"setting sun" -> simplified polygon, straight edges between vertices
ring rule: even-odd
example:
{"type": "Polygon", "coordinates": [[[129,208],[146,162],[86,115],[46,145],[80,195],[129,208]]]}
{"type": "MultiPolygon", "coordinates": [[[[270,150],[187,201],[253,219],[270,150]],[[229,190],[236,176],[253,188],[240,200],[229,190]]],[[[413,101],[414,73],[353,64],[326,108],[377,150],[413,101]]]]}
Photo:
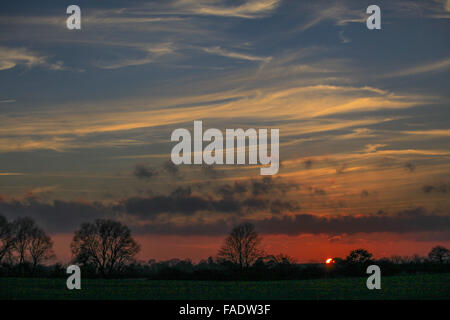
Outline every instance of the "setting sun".
{"type": "Polygon", "coordinates": [[[325,262],[326,264],[330,264],[335,262],[334,261],[332,258],[328,258],[325,262]]]}

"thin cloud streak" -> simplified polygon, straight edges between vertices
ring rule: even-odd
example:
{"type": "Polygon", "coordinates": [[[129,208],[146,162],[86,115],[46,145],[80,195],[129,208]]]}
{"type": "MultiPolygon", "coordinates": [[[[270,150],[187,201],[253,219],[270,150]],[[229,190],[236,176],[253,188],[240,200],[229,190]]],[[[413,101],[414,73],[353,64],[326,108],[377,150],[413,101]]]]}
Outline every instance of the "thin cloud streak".
{"type": "Polygon", "coordinates": [[[394,77],[402,77],[409,76],[426,73],[435,72],[443,72],[447,71],[450,67],[450,58],[445,58],[445,59],[434,62],[421,65],[390,73],[381,76],[387,78],[394,77]]]}
{"type": "MultiPolygon", "coordinates": [[[[215,5],[211,5],[211,1],[205,0],[179,0],[175,3],[174,8],[188,13],[200,15],[206,15],[228,17],[242,18],[251,19],[262,18],[268,15],[276,9],[282,1],[278,0],[246,0],[243,4],[235,6],[215,5]]],[[[220,1],[217,3],[225,3],[225,1],[220,1]]]]}
{"type": "Polygon", "coordinates": [[[209,48],[203,48],[203,51],[211,54],[215,54],[220,56],[242,60],[255,61],[269,62],[272,58],[273,57],[262,57],[246,54],[234,52],[223,49],[219,47],[213,47],[209,48]]]}

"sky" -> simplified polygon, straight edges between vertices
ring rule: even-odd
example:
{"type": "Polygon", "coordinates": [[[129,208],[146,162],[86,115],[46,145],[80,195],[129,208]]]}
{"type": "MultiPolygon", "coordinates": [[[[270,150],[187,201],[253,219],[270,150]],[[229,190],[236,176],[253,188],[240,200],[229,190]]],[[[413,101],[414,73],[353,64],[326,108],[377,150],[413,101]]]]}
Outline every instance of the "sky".
{"type": "Polygon", "coordinates": [[[228,231],[240,222],[251,222],[262,236],[267,253],[286,253],[301,261],[322,261],[329,257],[344,256],[352,249],[364,247],[378,256],[427,254],[434,245],[450,246],[450,76],[450,0],[347,1],[226,0],[110,1],[79,1],[75,3],[60,1],[12,1],[0,3],[0,213],[12,220],[20,216],[31,216],[54,240],[57,260],[70,260],[70,241],[81,223],[101,218],[117,219],[128,226],[142,247],[139,259],[190,258],[195,261],[215,255],[228,231]],[[257,128],[280,129],[280,171],[274,176],[261,176],[259,165],[174,165],[170,160],[172,131],[180,127],[193,131],[193,121],[202,119],[204,128],[257,128]],[[381,7],[381,30],[368,30],[366,8],[374,3],[381,7]],[[66,29],[67,8],[74,3],[81,8],[81,30],[66,29]]]}

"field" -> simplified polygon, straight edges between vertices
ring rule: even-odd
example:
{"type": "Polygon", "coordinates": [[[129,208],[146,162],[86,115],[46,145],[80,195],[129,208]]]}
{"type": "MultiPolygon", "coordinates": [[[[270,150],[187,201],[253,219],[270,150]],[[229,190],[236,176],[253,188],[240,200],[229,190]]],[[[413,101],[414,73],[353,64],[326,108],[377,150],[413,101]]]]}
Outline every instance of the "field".
{"type": "Polygon", "coordinates": [[[201,281],[162,281],[140,280],[106,280],[90,279],[82,280],[82,290],[71,290],[66,289],[65,279],[39,279],[5,278],[0,279],[0,299],[109,299],[150,299],[173,300],[182,299],[205,300],[222,299],[281,299],[285,300],[298,299],[316,300],[323,299],[450,299],[450,293],[449,284],[450,274],[425,274],[421,275],[410,275],[382,277],[382,290],[367,290],[365,282],[367,278],[353,278],[325,279],[294,281],[223,282],[201,281]]]}

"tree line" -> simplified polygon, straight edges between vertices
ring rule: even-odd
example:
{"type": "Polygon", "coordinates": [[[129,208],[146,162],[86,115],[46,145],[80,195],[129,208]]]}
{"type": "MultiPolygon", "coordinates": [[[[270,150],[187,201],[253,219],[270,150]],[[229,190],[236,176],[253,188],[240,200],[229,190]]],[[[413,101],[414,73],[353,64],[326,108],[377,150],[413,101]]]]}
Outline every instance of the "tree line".
{"type": "MultiPolygon", "coordinates": [[[[268,254],[263,250],[261,237],[252,224],[246,223],[236,226],[225,239],[215,258],[211,257],[196,264],[189,260],[174,259],[166,261],[137,261],[136,257],[140,250],[139,244],[134,240],[128,227],[117,221],[106,219],[99,219],[91,223],[83,223],[75,233],[70,246],[72,254],[71,264],[76,264],[81,266],[84,277],[125,278],[219,280],[235,280],[246,279],[250,280],[303,279],[340,276],[365,276],[365,270],[369,264],[376,264],[380,266],[384,275],[391,275],[401,273],[432,272],[450,272],[450,250],[441,246],[435,246],[426,258],[418,256],[408,257],[395,256],[388,258],[374,259],[372,254],[363,249],[352,250],[346,258],[334,257],[325,264],[298,264],[293,257],[282,254],[276,255],[268,254]]],[[[0,276],[27,276],[66,277],[65,266],[59,263],[50,264],[54,256],[52,239],[29,217],[19,218],[10,222],[0,214],[0,276]]]]}

